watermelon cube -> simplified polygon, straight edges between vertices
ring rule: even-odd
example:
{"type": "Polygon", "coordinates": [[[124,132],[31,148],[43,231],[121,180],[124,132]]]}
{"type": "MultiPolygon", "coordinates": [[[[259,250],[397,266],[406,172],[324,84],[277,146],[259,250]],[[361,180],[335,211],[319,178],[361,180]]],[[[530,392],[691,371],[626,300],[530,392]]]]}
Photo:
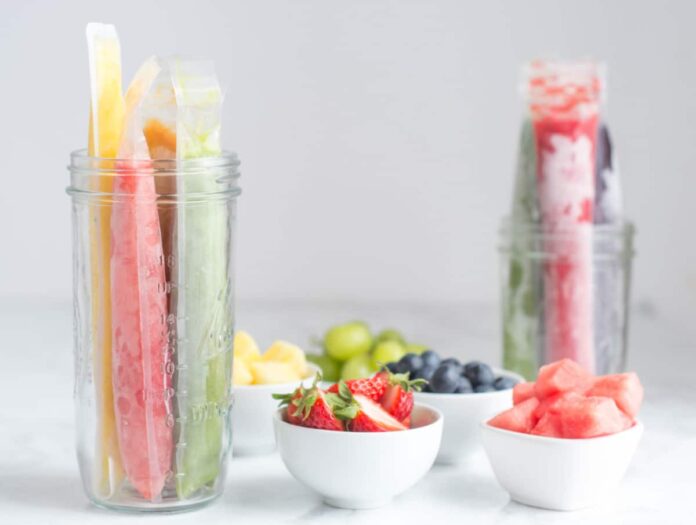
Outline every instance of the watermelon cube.
{"type": "Polygon", "coordinates": [[[612,398],[615,402],[619,409],[623,411],[629,418],[634,419],[639,411],[644,395],[644,390],[637,375],[638,374],[632,373],[626,373],[609,375],[597,377],[593,385],[588,392],[588,395],[595,396],[602,396],[612,398]]]}
{"type": "Polygon", "coordinates": [[[592,386],[592,376],[579,365],[570,359],[566,358],[541,367],[534,387],[536,396],[540,400],[558,393],[571,391],[584,392],[592,386]]]}
{"type": "Polygon", "coordinates": [[[516,384],[513,388],[513,404],[516,405],[534,396],[534,382],[524,382],[516,384]]]}
{"type": "Polygon", "coordinates": [[[562,408],[562,403],[565,401],[583,397],[583,395],[576,392],[560,392],[547,397],[540,400],[539,404],[534,411],[534,415],[537,419],[541,419],[547,412],[556,413],[562,408]]]}
{"type": "Polygon", "coordinates": [[[539,420],[531,431],[531,434],[548,437],[561,438],[563,437],[561,422],[561,417],[559,414],[552,412],[546,412],[539,420]]]}
{"type": "Polygon", "coordinates": [[[550,414],[557,415],[560,421],[561,433],[564,438],[589,438],[611,434],[622,431],[632,426],[632,422],[617,406],[613,399],[606,397],[592,396],[588,397],[578,396],[568,396],[561,401],[550,414]]]}
{"type": "Polygon", "coordinates": [[[501,413],[489,420],[488,424],[495,427],[516,432],[529,433],[536,424],[536,419],[534,416],[534,409],[538,406],[539,402],[536,398],[532,397],[524,401],[501,413]]]}

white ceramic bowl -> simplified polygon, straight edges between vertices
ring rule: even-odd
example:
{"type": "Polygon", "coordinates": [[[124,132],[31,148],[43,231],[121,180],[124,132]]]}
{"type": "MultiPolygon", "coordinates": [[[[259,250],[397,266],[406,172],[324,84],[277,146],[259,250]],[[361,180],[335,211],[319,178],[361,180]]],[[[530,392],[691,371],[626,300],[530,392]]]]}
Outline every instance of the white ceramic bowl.
{"type": "Polygon", "coordinates": [[[272,398],[273,394],[284,394],[292,392],[301,384],[307,387],[311,385],[319,369],[314,365],[308,363],[308,375],[304,380],[280,384],[262,385],[233,386],[232,425],[232,447],[233,455],[241,456],[256,455],[270,453],[275,450],[275,440],[273,428],[273,415],[277,411],[279,402],[272,398]]]}
{"type": "Polygon", "coordinates": [[[619,484],[627,469],[643,433],[643,426],[639,421],[630,429],[611,435],[586,439],[565,439],[544,437],[508,431],[493,427],[484,422],[482,426],[483,444],[494,472],[499,482],[515,501],[528,505],[553,510],[574,510],[591,506],[601,501],[619,484]]]}
{"type": "Polygon", "coordinates": [[[442,431],[442,414],[432,407],[416,404],[412,414],[412,428],[404,431],[371,433],[318,430],[290,424],[284,420],[284,409],[277,411],[274,421],[279,452],[289,472],[299,481],[322,496],[327,504],[341,508],[358,509],[376,508],[388,503],[392,498],[408,489],[424,476],[432,466],[439,447],[442,431]]]}
{"type": "MultiPolygon", "coordinates": [[[[482,453],[480,434],[480,423],[513,406],[511,389],[500,391],[481,393],[443,394],[423,392],[415,393],[415,400],[420,403],[425,403],[441,411],[444,417],[443,438],[436,461],[440,464],[458,464],[466,461],[477,452],[482,453]]],[[[496,377],[501,375],[509,377],[521,382],[525,380],[515,373],[494,368],[496,377]]]]}

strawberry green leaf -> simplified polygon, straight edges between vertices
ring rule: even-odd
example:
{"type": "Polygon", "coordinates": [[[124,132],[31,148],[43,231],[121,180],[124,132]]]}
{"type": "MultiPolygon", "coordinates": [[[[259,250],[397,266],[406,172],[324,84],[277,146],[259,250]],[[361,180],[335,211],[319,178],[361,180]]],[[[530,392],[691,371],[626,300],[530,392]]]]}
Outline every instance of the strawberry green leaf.
{"type": "Polygon", "coordinates": [[[325,394],[325,398],[334,415],[341,420],[351,420],[355,418],[359,411],[359,405],[352,396],[347,399],[339,394],[331,393],[325,394]]]}
{"type": "Polygon", "coordinates": [[[388,380],[391,385],[399,385],[404,391],[408,392],[412,390],[419,391],[426,385],[429,384],[427,380],[421,378],[413,380],[410,379],[410,373],[402,373],[396,374],[387,370],[388,374],[388,380]]]}
{"type": "Polygon", "coordinates": [[[292,400],[294,396],[301,392],[302,388],[298,387],[295,391],[291,393],[283,394],[276,393],[272,394],[272,398],[280,401],[279,407],[288,406],[292,400]]]}
{"type": "Polygon", "coordinates": [[[345,382],[345,381],[341,380],[338,384],[338,390],[340,397],[347,401],[352,401],[353,399],[353,395],[349,388],[345,382]]]}

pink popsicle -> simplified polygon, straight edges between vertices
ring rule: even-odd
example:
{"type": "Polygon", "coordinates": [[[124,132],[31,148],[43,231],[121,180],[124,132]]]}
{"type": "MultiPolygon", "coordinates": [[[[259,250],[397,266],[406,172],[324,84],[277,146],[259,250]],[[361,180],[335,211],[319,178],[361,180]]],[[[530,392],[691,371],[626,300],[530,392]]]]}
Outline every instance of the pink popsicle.
{"type": "Polygon", "coordinates": [[[112,252],[111,256],[113,345],[113,382],[115,413],[119,442],[124,468],[130,482],[143,497],[154,501],[159,495],[170,472],[173,442],[169,375],[165,373],[168,340],[166,328],[167,304],[165,289],[165,270],[155,188],[150,161],[120,161],[114,184],[115,201],[112,212],[112,252]]]}
{"type": "Polygon", "coordinates": [[[598,121],[599,79],[596,68],[591,64],[568,65],[538,64],[530,78],[531,111],[536,137],[538,190],[539,203],[545,233],[544,248],[548,261],[544,266],[544,294],[546,363],[568,357],[574,360],[590,372],[595,373],[595,360],[593,344],[593,315],[592,292],[594,174],[595,145],[598,121]]]}

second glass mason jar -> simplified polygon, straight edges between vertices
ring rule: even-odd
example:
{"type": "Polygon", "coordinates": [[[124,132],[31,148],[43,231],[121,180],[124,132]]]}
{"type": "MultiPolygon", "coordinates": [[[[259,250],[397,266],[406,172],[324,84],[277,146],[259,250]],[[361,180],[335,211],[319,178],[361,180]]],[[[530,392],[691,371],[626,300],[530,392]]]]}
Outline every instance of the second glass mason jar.
{"type": "MultiPolygon", "coordinates": [[[[577,242],[577,232],[547,231],[539,224],[520,223],[505,219],[500,231],[502,324],[504,367],[519,373],[529,380],[534,380],[539,366],[559,358],[549,346],[549,334],[555,327],[545,326],[547,309],[559,307],[556,303],[558,290],[547,290],[545,284],[545,272],[562,270],[586,262],[559,258],[559,253],[574,253],[570,250],[557,249],[565,243],[577,242]]],[[[588,361],[594,362],[594,374],[616,373],[625,370],[629,313],[628,308],[632,266],[634,229],[630,222],[610,225],[595,225],[591,231],[592,257],[590,264],[590,295],[593,312],[591,325],[593,346],[593,354],[588,361]]],[[[562,289],[566,301],[585,294],[584,290],[562,289]]]]}
{"type": "Polygon", "coordinates": [[[185,160],[136,161],[91,158],[81,151],[73,153],[70,165],[73,232],[75,384],[78,459],[85,492],[94,503],[105,507],[136,510],[175,510],[200,505],[222,494],[231,439],[230,419],[232,351],[234,316],[233,250],[239,163],[235,154],[185,160]]]}

